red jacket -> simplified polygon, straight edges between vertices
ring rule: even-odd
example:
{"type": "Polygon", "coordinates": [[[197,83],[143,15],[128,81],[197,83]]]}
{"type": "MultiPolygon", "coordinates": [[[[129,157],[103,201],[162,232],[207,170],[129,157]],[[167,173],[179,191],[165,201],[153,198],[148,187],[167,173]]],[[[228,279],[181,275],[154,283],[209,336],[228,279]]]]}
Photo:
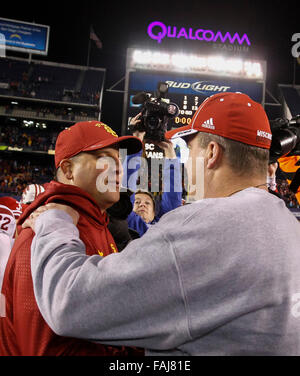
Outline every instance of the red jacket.
{"type": "MultiPolygon", "coordinates": [[[[34,235],[32,229],[26,229],[21,231],[12,250],[3,281],[2,294],[5,298],[6,306],[6,317],[0,319],[0,355],[5,356],[80,356],[143,355],[140,350],[130,348],[105,346],[96,344],[82,340],[57,336],[48,326],[41,315],[35,299],[31,274],[31,245],[34,235]]],[[[19,221],[19,225],[23,223],[34,210],[43,205],[53,202],[67,204],[79,212],[80,216],[78,227],[81,239],[86,246],[86,252],[89,256],[99,254],[106,256],[118,250],[107,227],[108,221],[106,214],[102,214],[99,207],[89,194],[76,187],[55,182],[51,182],[44,193],[31,205],[25,211],[19,221]]]]}

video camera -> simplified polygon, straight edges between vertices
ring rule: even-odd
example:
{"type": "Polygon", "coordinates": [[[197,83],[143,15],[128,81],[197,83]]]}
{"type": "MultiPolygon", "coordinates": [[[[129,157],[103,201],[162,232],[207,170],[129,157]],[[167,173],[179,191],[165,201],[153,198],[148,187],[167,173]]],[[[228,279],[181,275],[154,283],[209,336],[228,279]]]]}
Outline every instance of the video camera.
{"type": "MultiPolygon", "coordinates": [[[[300,156],[300,115],[295,116],[291,120],[280,118],[270,122],[272,134],[272,142],[270,152],[270,163],[275,163],[280,158],[284,156],[300,156]]],[[[292,181],[290,185],[290,190],[295,193],[297,193],[300,185],[300,167],[296,172],[292,181]]]]}
{"type": "Polygon", "coordinates": [[[156,97],[155,97],[148,93],[142,92],[135,95],[132,100],[133,104],[142,104],[141,117],[141,122],[137,125],[130,125],[130,129],[133,133],[135,131],[146,132],[145,139],[159,142],[165,140],[164,136],[168,128],[168,123],[169,119],[174,118],[179,115],[179,107],[175,104],[166,102],[166,96],[169,87],[167,83],[159,82],[157,88],[156,97]]]}
{"type": "Polygon", "coordinates": [[[298,115],[290,120],[282,118],[279,118],[275,120],[270,122],[272,134],[272,142],[270,152],[270,163],[274,163],[280,158],[284,156],[291,156],[300,155],[300,115],[298,115]]]}

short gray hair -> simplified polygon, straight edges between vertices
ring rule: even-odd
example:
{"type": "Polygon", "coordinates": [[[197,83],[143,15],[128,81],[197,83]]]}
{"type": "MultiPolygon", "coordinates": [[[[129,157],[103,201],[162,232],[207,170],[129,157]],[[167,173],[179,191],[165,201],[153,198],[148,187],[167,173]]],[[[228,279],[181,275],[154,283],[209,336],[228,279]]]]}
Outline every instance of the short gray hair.
{"type": "Polygon", "coordinates": [[[199,143],[201,148],[205,148],[213,141],[219,144],[222,148],[224,152],[224,155],[227,160],[230,167],[235,173],[241,176],[251,173],[262,175],[267,175],[268,164],[270,155],[269,150],[253,146],[236,141],[216,135],[208,133],[203,132],[199,132],[197,136],[198,136],[199,143]]]}

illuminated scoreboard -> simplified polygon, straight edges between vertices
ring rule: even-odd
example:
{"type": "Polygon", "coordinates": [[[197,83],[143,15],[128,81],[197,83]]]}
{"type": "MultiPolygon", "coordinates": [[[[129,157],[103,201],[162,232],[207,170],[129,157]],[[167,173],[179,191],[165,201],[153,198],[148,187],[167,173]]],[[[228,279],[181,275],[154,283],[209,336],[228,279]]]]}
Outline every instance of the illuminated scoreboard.
{"type": "Polygon", "coordinates": [[[159,82],[166,82],[169,86],[169,90],[166,96],[168,101],[177,104],[180,109],[179,117],[169,120],[168,129],[180,127],[190,123],[194,114],[205,99],[210,96],[218,93],[239,92],[247,94],[254,100],[264,105],[265,93],[266,63],[259,61],[246,61],[236,58],[226,59],[219,56],[209,56],[205,57],[192,55],[164,54],[156,52],[135,50],[129,49],[127,59],[126,91],[124,99],[124,106],[122,132],[124,134],[128,133],[128,125],[131,119],[139,113],[141,106],[134,104],[132,99],[137,93],[144,92],[155,95],[159,82]]]}

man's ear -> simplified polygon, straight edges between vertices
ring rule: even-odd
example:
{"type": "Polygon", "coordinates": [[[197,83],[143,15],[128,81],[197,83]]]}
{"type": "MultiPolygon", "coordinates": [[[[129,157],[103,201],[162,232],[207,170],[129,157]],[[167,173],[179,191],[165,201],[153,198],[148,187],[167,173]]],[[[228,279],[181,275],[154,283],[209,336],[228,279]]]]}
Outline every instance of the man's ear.
{"type": "Polygon", "coordinates": [[[66,159],[62,160],[60,165],[61,173],[63,174],[64,178],[68,180],[72,180],[73,178],[73,165],[71,160],[69,159],[66,159]]]}
{"type": "Polygon", "coordinates": [[[219,166],[222,160],[224,151],[223,150],[222,148],[217,142],[213,141],[211,142],[210,142],[206,150],[207,168],[209,169],[213,169],[219,166]]]}

